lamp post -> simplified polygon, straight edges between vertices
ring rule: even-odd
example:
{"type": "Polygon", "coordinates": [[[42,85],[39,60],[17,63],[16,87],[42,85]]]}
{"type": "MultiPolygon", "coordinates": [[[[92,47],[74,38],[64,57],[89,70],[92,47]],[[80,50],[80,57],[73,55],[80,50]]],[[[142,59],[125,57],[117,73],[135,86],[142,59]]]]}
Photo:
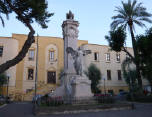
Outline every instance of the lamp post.
{"type": "Polygon", "coordinates": [[[104,92],[106,95],[106,91],[105,82],[105,78],[103,78],[104,82],[104,92]]]}
{"type": "Polygon", "coordinates": [[[9,94],[8,90],[9,88],[9,82],[10,76],[11,75],[7,74],[7,98],[9,94]]]}
{"type": "Polygon", "coordinates": [[[38,69],[38,33],[37,35],[37,43],[36,41],[37,46],[36,57],[36,66],[35,79],[35,86],[34,99],[34,104],[36,107],[36,103],[37,99],[36,101],[37,89],[37,83],[38,69]]]}

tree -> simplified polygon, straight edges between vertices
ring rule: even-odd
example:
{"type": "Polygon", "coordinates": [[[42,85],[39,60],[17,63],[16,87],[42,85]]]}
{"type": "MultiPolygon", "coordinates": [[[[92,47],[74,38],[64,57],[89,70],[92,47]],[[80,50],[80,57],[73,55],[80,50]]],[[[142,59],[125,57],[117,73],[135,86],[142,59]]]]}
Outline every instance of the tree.
{"type": "Polygon", "coordinates": [[[0,86],[2,86],[7,83],[7,77],[5,73],[1,73],[3,74],[0,74],[0,86]]]}
{"type": "Polygon", "coordinates": [[[98,87],[99,82],[101,79],[101,73],[99,69],[93,64],[89,64],[91,65],[89,66],[87,71],[85,71],[85,73],[89,79],[90,81],[91,79],[91,89],[92,93],[97,94],[95,93],[100,93],[101,92],[99,88],[98,87]]]}
{"type": "Polygon", "coordinates": [[[126,33],[123,27],[118,27],[117,29],[109,31],[109,36],[105,36],[105,38],[108,42],[110,47],[111,47],[111,50],[113,50],[117,52],[123,51],[130,57],[125,57],[127,58],[123,61],[122,66],[122,68],[124,76],[126,82],[129,86],[130,88],[130,84],[129,83],[131,79],[133,82],[133,78],[132,80],[131,77],[127,77],[130,75],[128,75],[130,70],[129,67],[130,69],[130,63],[131,65],[133,64],[135,60],[134,55],[133,57],[129,51],[128,53],[126,46],[125,48],[126,33]]]}
{"type": "MultiPolygon", "coordinates": [[[[1,14],[5,14],[7,17],[10,13],[14,12],[16,15],[17,20],[21,21],[29,30],[29,35],[28,33],[27,39],[24,44],[22,48],[16,57],[15,57],[11,60],[9,60],[4,63],[0,65],[0,73],[2,73],[11,67],[15,65],[21,61],[25,57],[28,50],[35,41],[34,37],[35,31],[32,26],[31,24],[34,22],[36,22],[43,28],[47,28],[47,23],[49,22],[49,18],[53,15],[53,13],[49,13],[47,12],[48,2],[47,4],[46,0],[1,0],[0,3],[0,12],[1,14]]],[[[4,27],[4,21],[1,15],[0,14],[0,18],[2,22],[2,23],[4,27]]]]}
{"type": "Polygon", "coordinates": [[[116,30],[109,31],[109,35],[111,36],[105,36],[105,38],[109,43],[109,47],[110,45],[111,49],[117,52],[119,52],[123,49],[121,48],[125,46],[124,45],[126,38],[126,34],[122,27],[120,27],[116,30]]]}
{"type": "Polygon", "coordinates": [[[134,57],[131,55],[132,54],[128,52],[126,46],[125,48],[126,33],[123,27],[118,27],[117,29],[109,31],[109,36],[106,35],[105,38],[108,42],[110,47],[111,47],[111,50],[113,50],[117,52],[124,51],[132,60],[133,61],[134,61],[134,57]]]}
{"type": "Polygon", "coordinates": [[[136,41],[134,34],[134,25],[136,24],[141,27],[145,27],[145,24],[142,22],[145,22],[152,23],[152,20],[148,19],[152,16],[152,14],[151,14],[147,12],[145,7],[142,6],[142,3],[138,3],[136,2],[138,1],[134,0],[133,1],[132,3],[131,0],[127,0],[129,1],[127,2],[126,3],[122,1],[122,7],[116,7],[116,11],[119,13],[117,15],[112,17],[113,21],[111,24],[111,29],[114,30],[118,27],[121,26],[125,29],[128,27],[126,26],[128,26],[130,34],[131,34],[132,44],[133,49],[134,53],[134,58],[135,56],[134,62],[136,66],[137,76],[138,80],[138,84],[142,89],[142,81],[141,77],[140,70],[139,55],[137,50],[136,41]]]}
{"type": "Polygon", "coordinates": [[[5,73],[1,73],[3,74],[0,74],[0,94],[2,94],[2,91],[1,93],[3,85],[6,84],[7,84],[7,77],[5,73]]]}
{"type": "Polygon", "coordinates": [[[132,95],[132,97],[133,99],[133,95],[135,94],[136,91],[137,93],[139,86],[138,88],[137,81],[137,73],[135,69],[134,69],[132,65],[133,63],[132,59],[131,58],[127,58],[123,61],[122,66],[123,76],[125,80],[129,87],[129,90],[132,95]]]}
{"type": "Polygon", "coordinates": [[[151,90],[152,88],[152,50],[151,52],[152,48],[152,28],[150,28],[150,29],[146,31],[145,35],[140,35],[136,37],[137,39],[137,45],[139,53],[141,68],[142,74],[149,82],[151,86],[151,90]]]}

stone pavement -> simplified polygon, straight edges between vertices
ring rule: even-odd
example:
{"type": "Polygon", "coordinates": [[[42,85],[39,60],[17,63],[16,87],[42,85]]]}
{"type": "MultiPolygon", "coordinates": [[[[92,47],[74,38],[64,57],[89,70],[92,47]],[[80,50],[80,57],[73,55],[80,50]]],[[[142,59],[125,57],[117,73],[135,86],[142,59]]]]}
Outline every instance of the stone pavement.
{"type": "MultiPolygon", "coordinates": [[[[93,112],[86,113],[74,114],[70,114],[58,115],[54,115],[38,116],[41,117],[152,117],[152,104],[141,104],[137,103],[135,104],[136,108],[135,110],[129,110],[113,111],[109,111],[93,112]]],[[[25,102],[18,103],[20,102],[16,103],[13,103],[9,104],[6,106],[2,108],[0,108],[0,117],[34,117],[36,116],[32,115],[32,107],[33,107],[31,103],[25,102]]]]}

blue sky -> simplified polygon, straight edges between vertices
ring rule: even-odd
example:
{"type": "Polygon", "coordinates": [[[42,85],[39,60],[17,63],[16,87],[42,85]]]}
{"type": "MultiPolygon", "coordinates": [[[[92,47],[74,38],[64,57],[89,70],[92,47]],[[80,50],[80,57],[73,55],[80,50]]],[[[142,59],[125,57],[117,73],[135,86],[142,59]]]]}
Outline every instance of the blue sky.
{"type": "MultiPolygon", "coordinates": [[[[34,23],[33,26],[36,32],[37,33],[41,36],[45,36],[62,37],[62,29],[61,27],[62,23],[66,18],[66,13],[70,10],[74,13],[75,17],[75,20],[79,21],[80,24],[79,29],[79,39],[82,40],[87,40],[90,42],[88,43],[107,45],[107,42],[104,37],[108,34],[108,32],[110,29],[110,23],[112,22],[111,17],[116,14],[118,13],[114,12],[116,6],[120,6],[121,4],[121,0],[48,0],[48,11],[51,12],[55,13],[53,17],[50,18],[50,22],[48,24],[48,29],[43,29],[38,25],[34,23]]],[[[0,32],[0,36],[11,36],[12,33],[27,34],[28,34],[28,29],[20,22],[15,19],[15,14],[11,14],[9,20],[5,20],[5,28],[1,28],[0,32]]],[[[151,4],[152,4],[152,0],[138,0],[138,2],[142,2],[143,4],[147,9],[147,11],[152,13],[152,9],[151,4]]],[[[146,28],[142,28],[136,27],[136,34],[139,34],[144,33],[145,29],[146,28]]],[[[127,41],[127,46],[131,46],[130,34],[129,36],[128,34],[127,41]]],[[[149,27],[151,26],[150,24],[146,24],[148,28],[149,27]]]]}

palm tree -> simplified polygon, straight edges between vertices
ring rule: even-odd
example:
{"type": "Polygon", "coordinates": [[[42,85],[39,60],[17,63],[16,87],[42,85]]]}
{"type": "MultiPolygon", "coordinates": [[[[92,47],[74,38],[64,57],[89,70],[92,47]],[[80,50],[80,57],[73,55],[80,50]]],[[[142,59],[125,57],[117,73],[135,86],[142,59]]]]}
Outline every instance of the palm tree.
{"type": "Polygon", "coordinates": [[[136,0],[130,1],[132,0],[128,0],[128,2],[126,2],[126,3],[122,1],[122,7],[116,7],[116,10],[114,10],[118,12],[118,14],[117,15],[112,17],[113,21],[111,24],[111,27],[113,30],[120,26],[124,26],[123,27],[125,30],[128,26],[129,30],[130,34],[131,34],[132,44],[133,49],[135,58],[134,62],[135,62],[137,74],[138,84],[141,89],[142,87],[142,82],[141,78],[140,69],[139,58],[136,44],[136,40],[134,34],[134,25],[136,24],[141,27],[145,27],[145,24],[142,22],[145,22],[152,23],[152,20],[150,19],[149,19],[152,15],[152,14],[151,14],[147,12],[145,7],[142,6],[142,3],[137,3],[137,1],[136,0]]]}

